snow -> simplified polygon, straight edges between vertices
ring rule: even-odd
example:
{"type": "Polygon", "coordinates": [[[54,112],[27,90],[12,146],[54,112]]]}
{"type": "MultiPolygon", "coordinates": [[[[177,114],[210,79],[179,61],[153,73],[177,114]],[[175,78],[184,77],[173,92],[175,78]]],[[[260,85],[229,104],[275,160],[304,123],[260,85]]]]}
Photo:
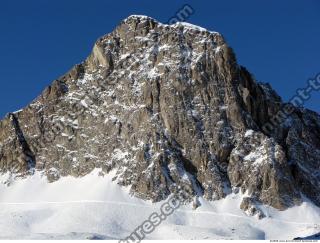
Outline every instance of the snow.
{"type": "Polygon", "coordinates": [[[93,76],[91,74],[85,73],[84,77],[82,79],[78,79],[77,81],[78,85],[82,85],[80,86],[84,85],[93,80],[93,76]]]}
{"type": "Polygon", "coordinates": [[[208,31],[208,30],[202,27],[195,25],[185,22],[178,22],[173,25],[175,26],[181,26],[185,27],[189,29],[193,29],[201,31],[208,31]]]}
{"type": "Polygon", "coordinates": [[[20,109],[11,113],[16,114],[17,114],[23,111],[23,109],[20,109]]]}
{"type": "Polygon", "coordinates": [[[171,26],[176,27],[182,26],[188,29],[198,30],[203,32],[218,33],[213,31],[208,31],[208,30],[202,27],[186,22],[180,21],[182,22],[177,22],[171,25],[160,23],[160,22],[156,20],[151,17],[144,15],[130,15],[129,17],[125,19],[125,21],[132,18],[137,18],[146,20],[147,19],[152,19],[157,22],[158,22],[159,25],[167,26],[171,26]]]}
{"type": "Polygon", "coordinates": [[[112,156],[113,159],[119,160],[123,160],[130,154],[126,151],[127,152],[124,152],[119,149],[115,149],[114,152],[114,154],[112,156]]]}
{"type": "Polygon", "coordinates": [[[220,46],[217,46],[215,50],[215,52],[216,54],[220,52],[221,48],[220,46]]]}
{"type": "Polygon", "coordinates": [[[320,233],[319,233],[309,236],[301,238],[300,237],[295,239],[296,240],[320,240],[320,233]]]}
{"type": "Polygon", "coordinates": [[[126,19],[133,18],[138,18],[149,19],[152,18],[145,15],[131,15],[126,19]]]}
{"type": "Polygon", "coordinates": [[[245,137],[249,137],[253,136],[254,132],[253,130],[247,130],[245,134],[245,137]]]}
{"type": "Polygon", "coordinates": [[[152,68],[148,73],[148,77],[151,79],[153,79],[159,76],[157,68],[152,68]]]}
{"type": "Polygon", "coordinates": [[[244,161],[252,163],[255,167],[256,166],[260,165],[264,163],[270,162],[270,160],[266,154],[266,152],[262,151],[264,150],[260,148],[259,147],[257,151],[250,152],[249,154],[244,157],[244,161]]]}
{"type": "Polygon", "coordinates": [[[218,108],[221,110],[227,110],[228,108],[228,106],[227,105],[223,105],[218,108]]]}
{"type": "Polygon", "coordinates": [[[80,104],[86,108],[88,108],[88,106],[85,100],[81,100],[80,104]]]}
{"type": "MultiPolygon", "coordinates": [[[[100,171],[97,169],[90,174],[81,178],[65,177],[54,183],[47,183],[46,179],[38,171],[31,177],[16,180],[10,187],[0,183],[0,239],[119,239],[127,236],[153,213],[158,211],[162,203],[153,204],[130,196],[128,188],[118,186],[112,179],[115,174],[114,170],[106,176],[99,176],[100,171]]],[[[296,237],[303,237],[319,233],[320,210],[306,200],[302,205],[281,212],[268,207],[263,208],[264,212],[268,217],[261,220],[247,216],[238,208],[243,194],[231,194],[224,199],[212,202],[199,198],[201,205],[197,210],[192,210],[192,205],[187,205],[180,208],[157,228],[152,234],[148,235],[147,239],[275,239],[292,239],[296,237]]],[[[4,181],[7,177],[1,175],[0,181],[4,181]]]]}

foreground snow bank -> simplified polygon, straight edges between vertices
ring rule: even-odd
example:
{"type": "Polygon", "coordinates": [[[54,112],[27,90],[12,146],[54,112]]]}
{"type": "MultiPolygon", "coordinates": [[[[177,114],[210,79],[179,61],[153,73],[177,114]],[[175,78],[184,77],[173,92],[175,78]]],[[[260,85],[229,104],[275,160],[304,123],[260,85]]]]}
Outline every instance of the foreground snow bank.
{"type": "MultiPolygon", "coordinates": [[[[67,177],[51,184],[47,183],[46,178],[37,173],[33,176],[25,179],[19,179],[9,186],[0,183],[0,239],[119,239],[127,236],[154,212],[158,212],[162,203],[153,204],[130,196],[128,188],[119,187],[116,183],[112,182],[113,173],[103,177],[99,175],[97,170],[82,178],[67,177]]],[[[242,196],[238,194],[231,194],[225,199],[213,202],[208,202],[200,198],[202,206],[195,210],[189,205],[180,208],[157,228],[152,234],[148,235],[148,239],[291,239],[311,235],[319,232],[320,209],[306,200],[300,207],[291,208],[283,212],[267,207],[262,208],[267,217],[261,220],[247,216],[239,209],[242,196]]],[[[7,180],[5,176],[0,176],[0,182],[7,180]]]]}

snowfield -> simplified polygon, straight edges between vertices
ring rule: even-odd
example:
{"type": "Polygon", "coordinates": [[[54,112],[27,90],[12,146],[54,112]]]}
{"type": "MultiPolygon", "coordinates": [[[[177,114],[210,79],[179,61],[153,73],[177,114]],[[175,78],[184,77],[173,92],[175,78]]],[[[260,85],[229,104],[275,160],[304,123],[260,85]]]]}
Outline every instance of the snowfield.
{"type": "MultiPolygon", "coordinates": [[[[17,179],[8,187],[4,182],[8,181],[8,175],[0,175],[0,239],[121,239],[126,237],[147,219],[154,212],[159,212],[162,202],[155,204],[129,196],[129,188],[122,188],[112,181],[113,172],[106,176],[98,176],[100,171],[96,170],[90,174],[82,178],[65,177],[54,183],[48,183],[45,177],[41,176],[39,172],[27,179],[17,179]]],[[[208,202],[200,198],[202,206],[193,211],[192,205],[182,206],[158,226],[154,232],[147,236],[148,240],[159,239],[258,239],[290,239],[312,235],[320,232],[320,209],[306,200],[301,206],[295,207],[282,212],[268,207],[262,208],[267,217],[261,220],[248,216],[239,209],[242,194],[230,194],[227,198],[213,202],[208,202]]]]}

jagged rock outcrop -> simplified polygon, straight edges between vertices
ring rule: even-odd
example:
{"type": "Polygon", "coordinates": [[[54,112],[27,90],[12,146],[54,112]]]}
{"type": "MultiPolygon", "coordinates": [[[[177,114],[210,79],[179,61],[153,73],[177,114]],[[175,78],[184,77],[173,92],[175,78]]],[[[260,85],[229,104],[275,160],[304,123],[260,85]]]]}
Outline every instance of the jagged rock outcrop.
{"type": "Polygon", "coordinates": [[[130,185],[132,193],[139,197],[156,201],[162,200],[182,186],[190,201],[196,196],[203,196],[210,200],[220,199],[237,188],[248,194],[241,207],[255,213],[253,202],[268,204],[280,210],[301,203],[301,192],[320,207],[320,119],[318,114],[301,108],[291,107],[292,113],[271,130],[265,131],[264,125],[278,113],[285,105],[269,85],[256,82],[250,73],[238,64],[234,54],[221,35],[186,23],[164,25],[151,18],[142,16],[130,16],[119,24],[113,32],[104,36],[97,41],[89,58],[57,80],[26,108],[19,112],[10,114],[0,122],[0,157],[1,173],[11,172],[16,176],[26,176],[34,170],[42,171],[51,182],[68,175],[78,177],[88,174],[95,168],[101,168],[104,174],[116,169],[115,180],[121,185],[130,185]]]}

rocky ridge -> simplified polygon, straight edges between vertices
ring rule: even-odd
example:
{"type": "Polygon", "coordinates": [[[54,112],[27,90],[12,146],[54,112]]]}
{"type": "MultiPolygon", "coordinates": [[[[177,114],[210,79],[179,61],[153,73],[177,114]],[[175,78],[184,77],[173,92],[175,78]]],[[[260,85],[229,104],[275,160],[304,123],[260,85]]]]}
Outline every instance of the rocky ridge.
{"type": "Polygon", "coordinates": [[[265,204],[281,210],[300,204],[304,195],[320,207],[320,118],[317,113],[284,103],[270,85],[257,82],[248,71],[237,63],[235,55],[221,35],[187,23],[177,23],[173,25],[165,25],[147,16],[131,16],[124,20],[110,33],[100,38],[95,44],[91,55],[83,62],[55,81],[36,99],[29,106],[18,112],[8,114],[0,123],[0,172],[10,174],[12,178],[31,175],[35,169],[41,171],[51,182],[68,175],[80,177],[89,173],[95,168],[101,168],[101,175],[116,169],[115,180],[118,184],[131,187],[131,192],[140,198],[156,201],[164,199],[182,189],[187,201],[202,195],[209,200],[221,199],[231,192],[243,191],[246,195],[240,208],[251,214],[264,215],[256,205],[265,204]],[[290,109],[290,114],[267,132],[263,127],[283,108],[290,109]]]}

